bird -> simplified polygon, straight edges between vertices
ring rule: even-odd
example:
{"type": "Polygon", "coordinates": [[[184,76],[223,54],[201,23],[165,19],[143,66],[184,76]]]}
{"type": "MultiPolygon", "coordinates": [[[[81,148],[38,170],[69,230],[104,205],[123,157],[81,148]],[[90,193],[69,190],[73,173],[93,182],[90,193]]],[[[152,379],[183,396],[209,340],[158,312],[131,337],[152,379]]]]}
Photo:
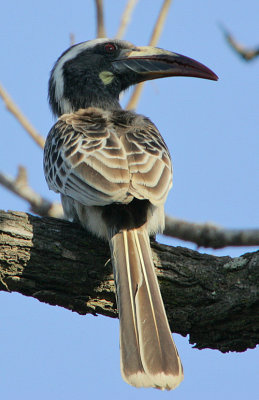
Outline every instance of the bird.
{"type": "Polygon", "coordinates": [[[156,47],[146,46],[136,46],[128,41],[105,38],[100,38],[73,45],[61,54],[50,73],[48,94],[51,110],[58,118],[47,137],[44,150],[44,172],[49,189],[60,194],[65,217],[70,221],[78,222],[93,235],[108,241],[114,273],[117,305],[120,323],[120,361],[122,378],[128,383],[136,387],[150,387],[169,390],[176,388],[183,379],[183,367],[171,333],[157,279],[150,244],[150,236],[163,231],[165,222],[164,205],[172,183],[172,164],[169,151],[158,129],[150,119],[133,111],[122,109],[119,99],[121,93],[133,85],[149,80],[174,76],[186,76],[217,80],[217,75],[204,65],[188,57],[156,47]]]}

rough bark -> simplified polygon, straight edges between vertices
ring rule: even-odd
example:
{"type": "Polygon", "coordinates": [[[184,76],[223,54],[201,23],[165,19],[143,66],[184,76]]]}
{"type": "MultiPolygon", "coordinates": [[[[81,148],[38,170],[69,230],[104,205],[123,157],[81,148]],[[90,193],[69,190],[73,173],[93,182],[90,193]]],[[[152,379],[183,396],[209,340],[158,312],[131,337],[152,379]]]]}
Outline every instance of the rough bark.
{"type": "MultiPolygon", "coordinates": [[[[91,236],[78,225],[52,218],[41,218],[19,212],[2,212],[0,218],[0,290],[15,291],[53,305],[58,305],[82,314],[89,313],[117,317],[113,277],[109,251],[107,244],[91,236]]],[[[223,352],[232,351],[243,351],[249,348],[254,348],[259,342],[259,252],[245,254],[237,258],[211,256],[180,247],[174,248],[152,241],[152,249],[160,285],[172,331],[184,335],[190,334],[190,342],[200,349],[205,348],[218,349],[223,352]]]]}

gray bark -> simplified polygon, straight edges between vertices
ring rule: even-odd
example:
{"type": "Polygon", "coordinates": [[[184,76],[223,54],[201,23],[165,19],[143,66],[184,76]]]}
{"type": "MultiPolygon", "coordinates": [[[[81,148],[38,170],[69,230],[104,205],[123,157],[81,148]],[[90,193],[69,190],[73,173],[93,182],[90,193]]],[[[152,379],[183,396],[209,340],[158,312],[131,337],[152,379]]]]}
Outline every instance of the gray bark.
{"type": "MultiPolygon", "coordinates": [[[[25,213],[0,211],[0,290],[13,291],[36,298],[40,301],[53,305],[58,305],[81,314],[89,313],[117,317],[117,313],[112,270],[108,245],[87,233],[78,225],[54,218],[40,218],[25,213]]],[[[184,336],[190,334],[190,343],[199,349],[208,348],[217,349],[223,352],[232,351],[243,351],[249,348],[254,348],[259,341],[259,252],[249,253],[237,258],[212,256],[180,247],[174,248],[151,241],[155,265],[171,329],[184,336]]]]}

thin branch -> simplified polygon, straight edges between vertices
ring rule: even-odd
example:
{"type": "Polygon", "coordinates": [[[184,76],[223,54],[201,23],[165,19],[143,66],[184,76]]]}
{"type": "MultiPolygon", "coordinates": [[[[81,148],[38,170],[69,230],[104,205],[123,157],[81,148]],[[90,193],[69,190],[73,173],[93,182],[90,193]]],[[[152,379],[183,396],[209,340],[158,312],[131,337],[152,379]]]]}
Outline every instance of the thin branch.
{"type": "Polygon", "coordinates": [[[28,120],[22,113],[21,111],[4,88],[0,84],[0,95],[2,98],[8,111],[10,111],[15,117],[27,132],[33,139],[41,148],[44,148],[45,139],[41,136],[28,120]]]}
{"type": "Polygon", "coordinates": [[[125,35],[125,32],[128,25],[130,21],[132,13],[138,1],[139,0],[129,0],[122,15],[120,25],[118,29],[117,33],[115,36],[115,38],[120,39],[125,35]]]}
{"type": "MultiPolygon", "coordinates": [[[[155,46],[157,43],[162,32],[162,30],[164,26],[166,17],[168,13],[171,3],[172,0],[164,0],[164,2],[161,9],[154,27],[149,44],[151,46],[155,46]]],[[[126,109],[136,109],[137,104],[139,100],[143,87],[144,83],[137,84],[128,103],[126,109]]]]}
{"type": "Polygon", "coordinates": [[[38,194],[28,185],[26,168],[19,166],[17,177],[14,179],[9,177],[2,173],[0,173],[0,184],[26,201],[30,204],[30,210],[35,213],[41,216],[50,216],[58,218],[62,218],[63,213],[61,204],[57,203],[53,203],[38,194]]]}
{"type": "Polygon", "coordinates": [[[233,36],[233,35],[228,32],[221,24],[220,26],[222,31],[226,39],[226,40],[234,51],[246,61],[249,61],[259,56],[259,49],[258,47],[254,49],[250,49],[246,47],[237,41],[236,40],[233,36]]]}
{"type": "Polygon", "coordinates": [[[75,43],[75,34],[71,32],[70,31],[69,38],[70,46],[73,46],[75,43]]]}
{"type": "Polygon", "coordinates": [[[144,84],[143,82],[136,85],[134,90],[126,107],[127,110],[135,110],[139,101],[143,88],[144,84]]]}
{"type": "Polygon", "coordinates": [[[165,229],[163,233],[164,235],[177,238],[184,241],[188,241],[196,244],[200,247],[211,248],[217,249],[232,246],[259,246],[259,229],[225,229],[209,223],[205,224],[192,223],[182,220],[166,216],[166,220],[165,229]]]}
{"type": "Polygon", "coordinates": [[[100,38],[106,37],[105,29],[104,24],[104,20],[103,5],[103,1],[101,0],[95,0],[96,9],[97,23],[97,37],[100,38]]]}
{"type": "MultiPolygon", "coordinates": [[[[212,224],[201,224],[193,223],[167,216],[166,215],[164,235],[197,244],[199,247],[212,248],[217,249],[232,246],[259,246],[259,229],[246,229],[242,230],[234,229],[225,229],[212,224]]],[[[61,204],[57,203],[53,203],[38,194],[28,185],[26,169],[20,166],[18,172],[17,177],[14,179],[0,172],[0,184],[29,203],[31,212],[43,217],[48,216],[58,218],[63,218],[63,212],[61,204]]]]}
{"type": "Polygon", "coordinates": [[[172,0],[165,0],[160,11],[159,15],[154,28],[152,34],[149,44],[151,46],[155,46],[158,42],[162,32],[165,22],[172,0]]]}

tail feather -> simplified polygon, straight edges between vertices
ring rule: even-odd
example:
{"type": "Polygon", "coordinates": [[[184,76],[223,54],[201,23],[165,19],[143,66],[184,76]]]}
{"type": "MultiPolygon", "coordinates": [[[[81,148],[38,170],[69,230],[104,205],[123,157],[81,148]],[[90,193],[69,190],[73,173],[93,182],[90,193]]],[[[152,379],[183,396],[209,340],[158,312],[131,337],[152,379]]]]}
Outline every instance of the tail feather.
{"type": "Polygon", "coordinates": [[[121,231],[110,238],[110,245],[112,253],[117,295],[117,302],[119,311],[120,325],[121,370],[125,381],[137,387],[153,387],[170,390],[179,385],[183,378],[183,372],[181,362],[171,334],[153,265],[152,255],[147,232],[144,226],[140,228],[121,231]]]}

